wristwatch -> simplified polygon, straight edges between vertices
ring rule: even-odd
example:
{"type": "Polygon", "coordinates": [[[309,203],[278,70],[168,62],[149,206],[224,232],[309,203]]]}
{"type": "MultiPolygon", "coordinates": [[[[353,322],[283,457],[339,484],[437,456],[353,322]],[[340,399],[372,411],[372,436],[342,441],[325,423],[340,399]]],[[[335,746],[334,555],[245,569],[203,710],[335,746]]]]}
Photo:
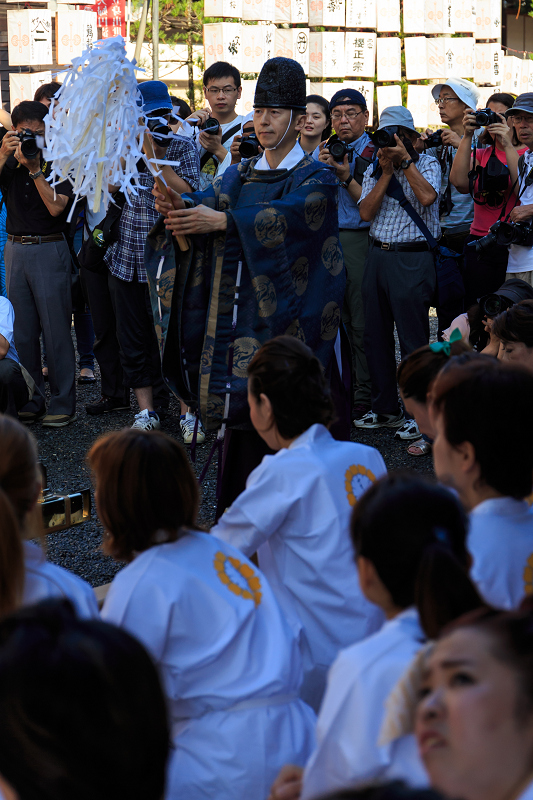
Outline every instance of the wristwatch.
{"type": "Polygon", "coordinates": [[[30,172],[29,173],[29,177],[35,180],[37,178],[41,175],[43,174],[42,169],[40,169],[34,173],[30,172]]]}
{"type": "Polygon", "coordinates": [[[413,159],[411,158],[409,159],[402,160],[402,161],[400,164],[401,169],[405,170],[406,169],[413,163],[413,159]]]}
{"type": "Polygon", "coordinates": [[[340,182],[340,184],[343,188],[348,189],[349,185],[352,181],[353,180],[353,176],[351,175],[349,175],[347,179],[344,181],[340,182]]]}

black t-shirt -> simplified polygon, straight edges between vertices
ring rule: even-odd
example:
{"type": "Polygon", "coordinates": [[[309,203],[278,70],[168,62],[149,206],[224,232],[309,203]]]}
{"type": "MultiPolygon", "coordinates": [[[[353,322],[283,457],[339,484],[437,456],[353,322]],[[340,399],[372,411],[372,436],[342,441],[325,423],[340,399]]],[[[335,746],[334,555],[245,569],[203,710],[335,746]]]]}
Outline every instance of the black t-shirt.
{"type": "MultiPolygon", "coordinates": [[[[7,233],[18,236],[27,235],[34,235],[43,236],[60,233],[66,233],[68,227],[67,219],[72,202],[71,198],[62,213],[55,217],[50,214],[35,185],[34,180],[30,178],[28,169],[19,163],[14,157],[10,155],[0,174],[0,186],[5,202],[7,214],[6,225],[7,233]]],[[[67,180],[55,186],[57,194],[73,198],[72,186],[67,180]]],[[[47,178],[51,171],[51,165],[47,164],[44,174],[47,178]]]]}

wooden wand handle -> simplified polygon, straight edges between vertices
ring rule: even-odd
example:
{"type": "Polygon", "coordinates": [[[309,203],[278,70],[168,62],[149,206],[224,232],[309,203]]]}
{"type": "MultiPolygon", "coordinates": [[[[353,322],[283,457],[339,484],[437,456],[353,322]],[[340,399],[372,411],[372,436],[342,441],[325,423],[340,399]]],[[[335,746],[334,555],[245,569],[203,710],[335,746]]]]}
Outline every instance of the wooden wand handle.
{"type": "MultiPolygon", "coordinates": [[[[149,159],[156,159],[151,139],[145,131],[144,136],[144,150],[149,159]]],[[[160,192],[164,195],[166,200],[172,205],[172,202],[166,186],[160,177],[155,177],[155,182],[160,192]]],[[[186,237],[178,234],[177,239],[180,250],[184,252],[189,249],[189,243],[186,237]]]]}

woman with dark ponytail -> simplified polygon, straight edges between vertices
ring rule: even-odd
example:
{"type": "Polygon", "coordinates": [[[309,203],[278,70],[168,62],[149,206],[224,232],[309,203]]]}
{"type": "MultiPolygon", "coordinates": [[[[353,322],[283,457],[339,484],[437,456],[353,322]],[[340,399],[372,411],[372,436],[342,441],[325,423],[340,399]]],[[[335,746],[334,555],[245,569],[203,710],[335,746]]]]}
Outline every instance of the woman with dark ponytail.
{"type": "Polygon", "coordinates": [[[405,736],[386,745],[379,745],[387,698],[425,641],[437,637],[443,627],[464,613],[483,606],[483,601],[468,576],[470,560],[466,547],[466,518],[458,502],[447,490],[411,476],[398,474],[383,477],[366,492],[354,509],[351,526],[360,586],[366,597],[383,611],[388,620],[378,633],[340,652],[329,673],[327,689],[317,722],[317,746],[304,771],[302,800],[309,800],[341,786],[355,786],[401,778],[413,786],[427,785],[427,778],[416,750],[414,736],[405,736]]]}
{"type": "Polygon", "coordinates": [[[0,618],[22,606],[30,605],[41,600],[52,597],[68,598],[72,601],[79,615],[86,617],[98,616],[96,598],[91,587],[78,577],[61,568],[46,561],[40,548],[25,539],[36,538],[41,534],[42,523],[37,502],[41,487],[37,461],[37,449],[35,439],[18,421],[9,416],[0,415],[0,618]]]}
{"type": "Polygon", "coordinates": [[[280,336],[265,344],[255,355],[248,368],[248,394],[251,420],[258,433],[277,454],[267,455],[248,478],[246,489],[219,520],[211,533],[235,546],[248,556],[258,553],[259,565],[267,577],[286,615],[300,635],[304,669],[303,699],[318,710],[325,686],[326,674],[339,649],[362,639],[379,629],[383,621],[382,613],[363,597],[353,571],[349,524],[351,510],[365,490],[387,470],[377,450],[361,444],[334,440],[328,429],[334,418],[333,406],[320,362],[303,342],[292,336],[280,336]]]}

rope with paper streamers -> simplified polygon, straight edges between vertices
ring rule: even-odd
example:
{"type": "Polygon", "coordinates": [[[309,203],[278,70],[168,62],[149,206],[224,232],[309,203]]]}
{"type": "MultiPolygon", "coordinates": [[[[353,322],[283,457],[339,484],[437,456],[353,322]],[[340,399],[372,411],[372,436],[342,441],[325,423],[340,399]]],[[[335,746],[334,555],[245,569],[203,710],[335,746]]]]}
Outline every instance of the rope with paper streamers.
{"type": "Polygon", "coordinates": [[[67,179],[72,184],[75,198],[84,197],[94,212],[98,212],[102,204],[106,209],[111,199],[107,184],[119,187],[128,199],[130,193],[137,195],[137,161],[142,158],[155,176],[160,174],[143,154],[142,149],[145,127],[141,110],[142,98],[137,85],[134,63],[126,57],[124,38],[114,37],[95,42],[93,48],[72,60],[72,66],[56,97],[58,103],[52,113],[45,118],[46,134],[46,145],[43,151],[45,159],[52,162],[50,182],[53,186],[67,179]]]}

